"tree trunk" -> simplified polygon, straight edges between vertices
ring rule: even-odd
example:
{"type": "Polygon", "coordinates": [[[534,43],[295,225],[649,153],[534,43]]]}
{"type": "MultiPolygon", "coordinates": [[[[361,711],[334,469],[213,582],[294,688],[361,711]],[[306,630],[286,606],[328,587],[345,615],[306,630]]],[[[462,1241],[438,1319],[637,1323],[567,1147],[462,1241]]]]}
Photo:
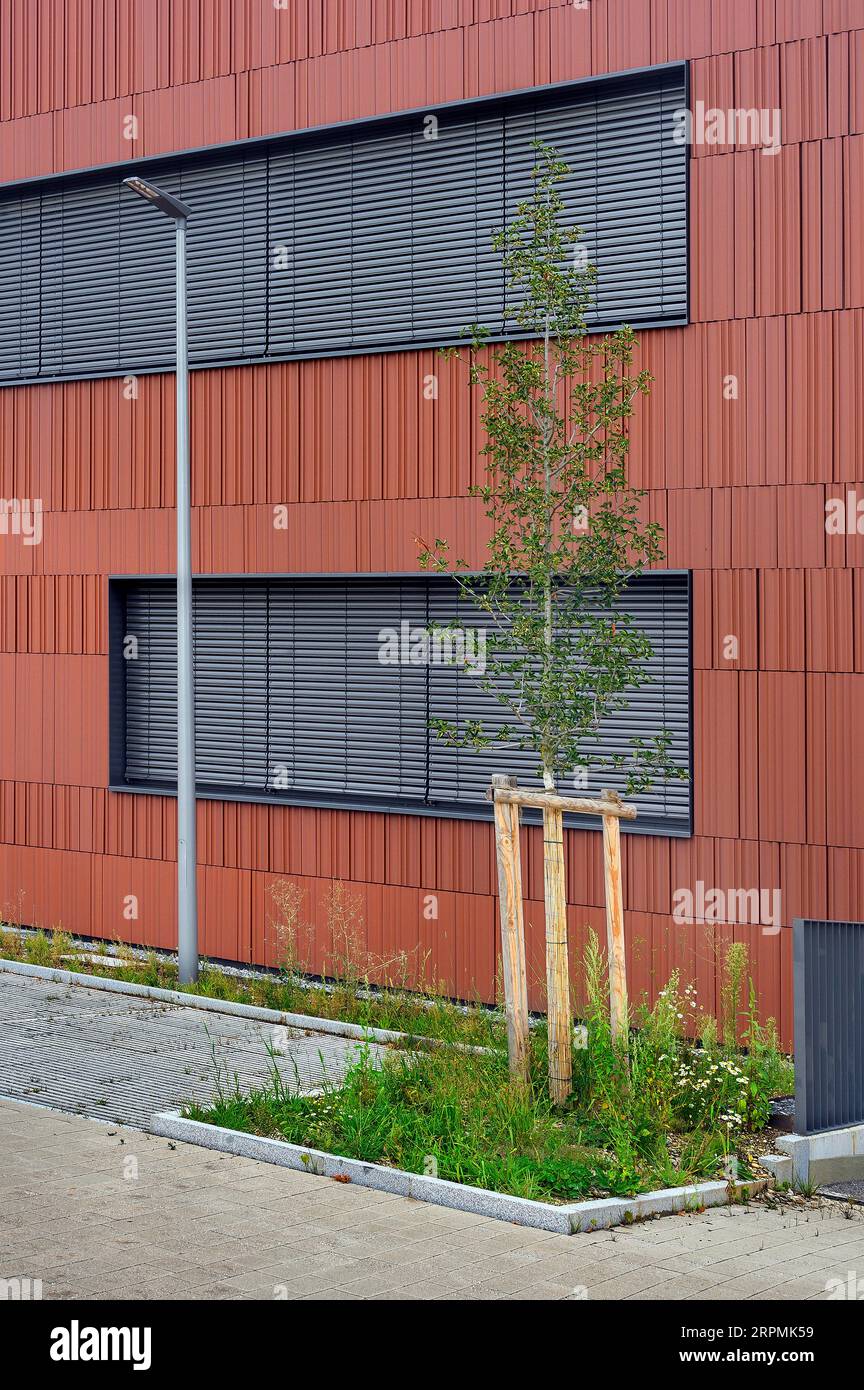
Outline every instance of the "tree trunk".
{"type": "MultiPolygon", "coordinates": [[[[520,809],[518,805],[494,802],[493,790],[499,893],[502,959],[510,1075],[513,1080],[527,1083],[529,1066],[529,1033],[519,828],[520,809]]],[[[492,786],[515,786],[515,779],[495,774],[492,779],[492,786]]]]}
{"type": "MultiPolygon", "coordinates": [[[[620,824],[617,816],[603,816],[603,832],[607,929],[607,947],[610,993],[610,1017],[612,1038],[627,1047],[629,1040],[629,1020],[621,875],[620,824]]],[[[601,794],[606,798],[615,794],[605,791],[601,794]]]]}

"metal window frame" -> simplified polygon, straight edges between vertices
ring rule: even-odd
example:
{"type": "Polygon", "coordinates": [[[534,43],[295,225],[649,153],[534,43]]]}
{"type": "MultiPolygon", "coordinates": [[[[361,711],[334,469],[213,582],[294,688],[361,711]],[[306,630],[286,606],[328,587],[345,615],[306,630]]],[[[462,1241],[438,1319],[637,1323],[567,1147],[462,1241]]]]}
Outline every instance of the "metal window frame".
{"type": "MultiPolygon", "coordinates": [[[[163,573],[109,574],[108,579],[109,648],[108,653],[109,701],[109,789],[110,793],[176,797],[176,789],[172,784],[132,783],[125,781],[126,742],[125,665],[121,647],[125,633],[126,589],[136,584],[174,581],[174,575],[163,573]]],[[[198,799],[279,806],[371,812],[392,815],[416,815],[444,819],[490,821],[493,809],[488,803],[419,802],[407,798],[387,799],[372,796],[298,792],[262,793],[241,788],[200,788],[196,793],[198,799]]],[[[687,824],[673,825],[639,819],[622,823],[622,833],[689,840],[694,834],[693,641],[693,594],[692,571],[684,569],[646,570],[646,576],[686,578],[688,624],[687,638],[688,700],[688,780],[687,824]]],[[[203,582],[278,581],[416,580],[433,577],[414,571],[225,572],[193,574],[193,585],[203,582]]],[[[597,828],[589,818],[566,816],[567,828],[582,829],[597,828]]],[[[539,814],[526,809],[522,815],[526,823],[539,822],[539,814]]]]}
{"type": "MultiPolygon", "coordinates": [[[[314,146],[329,143],[336,136],[354,137],[413,128],[425,116],[472,118],[504,113],[529,101],[551,106],[562,97],[645,90],[648,82],[659,88],[669,76],[683,82],[685,106],[689,109],[691,98],[690,62],[681,60],[452,101],[244,139],[30,177],[0,184],[0,201],[30,193],[58,191],[73,182],[85,188],[110,176],[163,176],[179,166],[194,169],[243,157],[276,153],[288,146],[314,146]]],[[[190,370],[198,371],[281,362],[426,351],[465,343],[464,335],[445,335],[427,342],[411,341],[284,352],[199,358],[190,363],[190,370]]],[[[636,320],[639,331],[687,326],[692,318],[690,149],[685,149],[684,235],[685,239],[685,306],[683,315],[636,320]]],[[[170,374],[173,365],[128,364],[123,367],[18,377],[4,381],[2,387],[119,378],[128,376],[170,374]]],[[[532,334],[513,332],[489,338],[491,342],[528,340],[532,334]]],[[[591,326],[592,335],[621,326],[616,320],[600,320],[591,326]]]]}

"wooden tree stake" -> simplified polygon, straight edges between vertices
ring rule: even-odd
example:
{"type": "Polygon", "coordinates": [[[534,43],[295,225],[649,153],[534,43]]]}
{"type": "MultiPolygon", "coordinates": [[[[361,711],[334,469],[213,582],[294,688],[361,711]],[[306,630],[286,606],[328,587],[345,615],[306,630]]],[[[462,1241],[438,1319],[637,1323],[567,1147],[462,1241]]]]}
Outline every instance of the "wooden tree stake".
{"type": "Polygon", "coordinates": [[[515,1080],[528,1081],[528,1012],[519,827],[519,805],[499,802],[494,798],[494,789],[516,787],[515,779],[499,775],[492,777],[500,908],[502,956],[510,1075],[515,1080]]]}
{"type": "Polygon", "coordinates": [[[629,1026],[621,869],[620,820],[636,818],[636,807],[623,803],[617,792],[604,790],[599,798],[569,798],[550,791],[519,791],[514,778],[494,776],[487,796],[494,802],[509,1057],[512,1076],[528,1077],[528,1017],[519,833],[519,817],[521,805],[543,808],[544,851],[544,890],[546,914],[546,941],[550,1093],[556,1104],[566,1100],[572,1088],[572,1025],[567,938],[565,871],[563,848],[563,812],[601,815],[603,831],[611,1027],[612,1036],[628,1048],[629,1026]]]}
{"type": "MultiPolygon", "coordinates": [[[[620,828],[618,815],[603,815],[603,830],[608,969],[609,973],[611,1031],[613,1039],[621,1040],[626,1048],[629,1038],[629,1021],[626,976],[626,967],[621,869],[620,828]]],[[[618,800],[617,793],[603,790],[602,797],[613,802],[618,800]]]]}
{"type": "Polygon", "coordinates": [[[547,999],[549,1089],[551,1098],[555,1104],[563,1103],[570,1094],[572,1087],[572,1025],[567,930],[565,874],[562,810],[545,805],[543,812],[547,999]]]}

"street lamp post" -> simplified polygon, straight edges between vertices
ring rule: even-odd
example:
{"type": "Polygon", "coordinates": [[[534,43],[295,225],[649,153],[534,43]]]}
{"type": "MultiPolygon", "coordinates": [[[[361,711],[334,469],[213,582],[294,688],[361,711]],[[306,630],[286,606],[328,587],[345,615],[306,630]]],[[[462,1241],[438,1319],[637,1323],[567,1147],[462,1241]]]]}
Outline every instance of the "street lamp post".
{"type": "Polygon", "coordinates": [[[196,839],[192,576],[191,567],[191,496],[188,385],[188,355],[186,275],[186,227],[189,208],[179,200],[136,175],[122,181],[129,188],[174,221],[176,242],[176,487],[177,535],[176,582],[177,602],[177,820],[179,981],[190,984],[198,979],[198,943],[196,873],[196,839]]]}

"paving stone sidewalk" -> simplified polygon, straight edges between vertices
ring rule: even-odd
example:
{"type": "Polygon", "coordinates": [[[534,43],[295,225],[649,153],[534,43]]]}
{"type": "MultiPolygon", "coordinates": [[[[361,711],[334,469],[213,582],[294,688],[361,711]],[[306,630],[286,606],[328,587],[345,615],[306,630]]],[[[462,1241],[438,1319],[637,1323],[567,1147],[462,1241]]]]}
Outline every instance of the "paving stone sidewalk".
{"type": "MultiPolygon", "coordinates": [[[[215,1062],[247,1087],[268,1071],[270,1026],[102,991],[0,974],[0,1278],[40,1279],[47,1299],[475,1299],[805,1299],[829,1297],[831,1279],[864,1281],[864,1212],[834,1204],[776,1214],[758,1205],[669,1218],[618,1230],[565,1238],[161,1139],[145,1132],[152,1112],[192,1096],[210,1098],[215,1062]]],[[[343,1069],[352,1044],[319,1034],[290,1036],[279,1069],[309,1085],[343,1069]]]]}
{"type": "Polygon", "coordinates": [[[568,1238],[502,1223],[182,1144],[30,1105],[0,1100],[0,1277],[42,1279],[44,1299],[369,1300],[633,1299],[792,1300],[826,1299],[836,1278],[846,1287],[864,1279],[864,1221],[857,1207],[848,1220],[836,1204],[778,1214],[758,1205],[664,1218],[635,1227],[568,1238]]]}

